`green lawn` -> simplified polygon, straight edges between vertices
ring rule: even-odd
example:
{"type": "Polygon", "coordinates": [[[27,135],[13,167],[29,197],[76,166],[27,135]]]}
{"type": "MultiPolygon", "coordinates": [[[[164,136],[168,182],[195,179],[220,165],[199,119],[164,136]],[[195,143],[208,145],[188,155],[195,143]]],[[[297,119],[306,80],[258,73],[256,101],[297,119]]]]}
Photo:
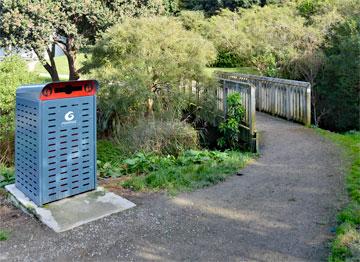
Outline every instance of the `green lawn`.
{"type": "Polygon", "coordinates": [[[349,203],[337,216],[339,224],[336,231],[336,236],[331,246],[331,254],[328,260],[332,262],[345,261],[360,261],[360,132],[351,132],[344,134],[333,133],[331,132],[319,129],[320,134],[333,141],[344,149],[344,155],[351,163],[346,176],[346,185],[349,196],[349,203]]]}
{"type": "MultiPolygon", "coordinates": [[[[59,75],[68,75],[69,73],[68,64],[67,59],[65,55],[61,56],[55,57],[55,61],[59,75]]],[[[83,63],[87,58],[85,57],[85,53],[80,53],[77,55],[76,64],[77,68],[80,68],[82,65],[83,67],[83,63]]],[[[35,68],[34,72],[38,74],[44,73],[46,74],[48,73],[44,67],[38,62],[35,67],[35,68]]]]}
{"type": "Polygon", "coordinates": [[[211,67],[206,69],[206,73],[209,75],[213,74],[216,71],[221,71],[234,73],[251,74],[255,75],[259,75],[259,73],[257,69],[252,67],[243,67],[229,68],[211,67]]]}
{"type": "MultiPolygon", "coordinates": [[[[214,71],[219,71],[230,72],[248,74],[259,75],[259,71],[252,67],[244,67],[228,68],[212,67],[208,67],[210,68],[206,68],[206,72],[209,76],[213,74],[214,71]]],[[[58,70],[59,75],[68,75],[69,73],[67,60],[66,56],[62,55],[64,56],[59,56],[55,58],[56,65],[58,70]]],[[[79,52],[76,62],[77,68],[81,68],[83,65],[84,61],[86,61],[90,56],[90,54],[80,53],[79,52]],[[88,58],[84,57],[87,56],[88,58]]],[[[35,67],[34,73],[41,74],[48,74],[48,73],[43,66],[39,63],[37,63],[35,67]]],[[[66,80],[66,77],[59,77],[62,79],[66,80]]]]}

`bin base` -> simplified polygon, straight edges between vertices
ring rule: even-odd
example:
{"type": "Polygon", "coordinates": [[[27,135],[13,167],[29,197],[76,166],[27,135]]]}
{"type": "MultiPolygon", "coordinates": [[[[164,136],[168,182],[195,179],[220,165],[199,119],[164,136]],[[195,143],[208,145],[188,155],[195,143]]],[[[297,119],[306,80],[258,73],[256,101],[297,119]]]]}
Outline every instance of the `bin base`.
{"type": "Polygon", "coordinates": [[[99,187],[95,190],[47,204],[42,207],[39,207],[21,192],[16,187],[14,183],[5,187],[9,193],[10,199],[13,204],[25,212],[37,218],[56,232],[63,232],[87,223],[107,216],[116,213],[126,210],[135,206],[135,204],[111,192],[107,192],[101,187],[99,187]]]}

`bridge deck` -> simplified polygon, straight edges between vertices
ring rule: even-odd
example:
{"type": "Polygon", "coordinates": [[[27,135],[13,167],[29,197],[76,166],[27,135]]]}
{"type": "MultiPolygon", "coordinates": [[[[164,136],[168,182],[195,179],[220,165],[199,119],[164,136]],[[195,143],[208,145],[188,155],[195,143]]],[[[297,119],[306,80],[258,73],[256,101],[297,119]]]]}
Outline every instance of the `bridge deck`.
{"type": "Polygon", "coordinates": [[[242,171],[245,176],[233,176],[223,183],[190,193],[181,194],[175,198],[159,195],[132,199],[138,204],[137,208],[92,223],[62,234],[55,234],[32,219],[22,219],[13,230],[11,239],[0,244],[0,258],[46,260],[77,260],[81,259],[109,261],[118,260],[152,260],[251,261],[314,261],[325,260],[328,253],[327,246],[339,204],[346,194],[343,189],[341,163],[339,151],[333,144],[321,137],[313,130],[291,122],[257,113],[257,126],[261,136],[261,156],[257,161],[242,171]]]}

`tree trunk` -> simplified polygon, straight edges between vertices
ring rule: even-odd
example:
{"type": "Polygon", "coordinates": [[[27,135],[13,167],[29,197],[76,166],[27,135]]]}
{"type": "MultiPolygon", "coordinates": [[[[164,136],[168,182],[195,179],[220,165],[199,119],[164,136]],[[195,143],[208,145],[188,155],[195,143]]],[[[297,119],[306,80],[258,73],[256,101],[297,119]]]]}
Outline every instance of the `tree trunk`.
{"type": "Polygon", "coordinates": [[[80,77],[75,65],[76,57],[76,49],[74,46],[74,39],[72,36],[68,36],[66,42],[67,42],[66,46],[66,50],[67,52],[65,54],[67,58],[68,62],[69,70],[69,80],[78,80],[80,77]]]}
{"type": "Polygon", "coordinates": [[[59,81],[60,80],[56,68],[54,68],[47,63],[46,63],[44,64],[43,65],[46,70],[47,70],[51,77],[53,82],[59,81]]]}
{"type": "Polygon", "coordinates": [[[55,61],[54,59],[55,55],[55,47],[56,47],[54,43],[52,45],[51,51],[48,47],[47,51],[50,63],[50,66],[47,62],[47,66],[44,66],[45,68],[49,73],[51,75],[52,81],[59,81],[59,77],[55,61]],[[48,70],[47,68],[48,66],[48,70]]]}
{"type": "MultiPolygon", "coordinates": [[[[52,79],[52,81],[59,81],[59,78],[55,63],[54,58],[55,51],[52,53],[48,48],[47,51],[48,55],[51,62],[51,65],[47,62],[43,54],[42,55],[43,50],[38,50],[35,48],[33,48],[33,50],[37,56],[40,62],[50,75],[52,79]]],[[[53,50],[55,50],[55,46],[53,46],[53,50]]]]}

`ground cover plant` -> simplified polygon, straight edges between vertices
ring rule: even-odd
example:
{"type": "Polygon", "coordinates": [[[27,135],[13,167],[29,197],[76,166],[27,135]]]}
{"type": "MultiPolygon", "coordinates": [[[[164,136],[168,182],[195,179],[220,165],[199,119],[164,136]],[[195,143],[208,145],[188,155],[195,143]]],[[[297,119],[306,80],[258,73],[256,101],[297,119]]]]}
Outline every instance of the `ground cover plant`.
{"type": "Polygon", "coordinates": [[[8,239],[9,235],[8,232],[1,229],[0,230],[0,241],[4,241],[8,239]]]}
{"type": "Polygon", "coordinates": [[[176,157],[171,155],[164,156],[152,154],[137,153],[132,157],[111,164],[108,162],[101,166],[100,170],[100,177],[115,177],[128,176],[121,184],[122,186],[136,191],[149,190],[165,190],[171,193],[176,193],[182,191],[186,191],[211,185],[223,181],[227,176],[235,174],[249,162],[252,158],[253,154],[234,151],[228,151],[222,152],[218,151],[198,150],[187,150],[176,157]]]}
{"type": "Polygon", "coordinates": [[[360,258],[360,132],[352,132],[341,134],[334,133],[323,130],[319,130],[320,133],[333,141],[343,148],[345,156],[350,162],[350,166],[348,169],[346,176],[346,185],[349,196],[349,202],[345,208],[338,214],[338,220],[339,224],[336,231],[336,236],[331,245],[331,254],[328,261],[358,261],[360,258]]]}
{"type": "Polygon", "coordinates": [[[15,178],[14,169],[12,168],[5,167],[4,165],[0,164],[0,188],[2,188],[9,184],[13,184],[15,182],[15,178]]]}

